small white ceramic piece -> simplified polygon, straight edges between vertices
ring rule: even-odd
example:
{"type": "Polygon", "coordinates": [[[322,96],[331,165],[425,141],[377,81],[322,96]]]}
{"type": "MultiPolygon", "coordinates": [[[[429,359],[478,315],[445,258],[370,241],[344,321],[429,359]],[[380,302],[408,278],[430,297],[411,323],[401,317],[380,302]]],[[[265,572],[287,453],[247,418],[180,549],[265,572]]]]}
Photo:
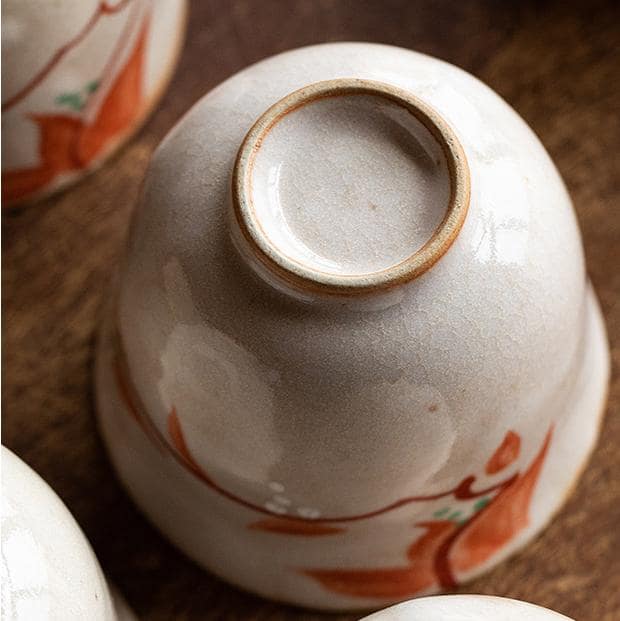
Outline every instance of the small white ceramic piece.
{"type": "Polygon", "coordinates": [[[97,394],[101,428],[113,462],[131,495],[155,524],[190,557],[229,581],[272,598],[325,609],[369,608],[452,587],[492,567],[538,534],[565,500],[594,445],[604,405],[610,361],[598,303],[586,277],[579,229],[564,185],[540,142],[509,106],[483,84],[457,68],[415,52],[385,46],[353,43],[312,46],[267,59],[230,78],[193,107],[153,154],[119,286],[102,331],[97,361],[97,394]]]}
{"type": "Polygon", "coordinates": [[[138,128],[162,94],[170,78],[179,53],[185,28],[186,0],[5,0],[2,4],[2,169],[3,204],[7,206],[43,196],[79,178],[98,165],[138,128]]]}
{"type": "Polygon", "coordinates": [[[119,598],[119,606],[113,602],[98,562],[87,540],[67,508],[53,491],[40,477],[9,450],[2,446],[1,453],[2,477],[1,531],[2,560],[0,565],[2,589],[1,594],[1,618],[6,621],[136,621],[134,616],[119,598]]]}
{"type": "Polygon", "coordinates": [[[360,621],[575,621],[570,618],[545,608],[525,602],[508,598],[477,595],[445,595],[417,599],[405,602],[367,616],[360,621]]]}

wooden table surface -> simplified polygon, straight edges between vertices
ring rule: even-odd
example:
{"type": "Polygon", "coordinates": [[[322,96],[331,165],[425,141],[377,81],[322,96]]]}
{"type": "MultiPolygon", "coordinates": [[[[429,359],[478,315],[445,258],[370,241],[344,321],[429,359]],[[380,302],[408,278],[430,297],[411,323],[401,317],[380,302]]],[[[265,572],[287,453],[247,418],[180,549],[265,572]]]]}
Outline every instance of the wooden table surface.
{"type": "MultiPolygon", "coordinates": [[[[567,181],[582,229],[589,273],[598,292],[607,322],[616,371],[620,354],[620,211],[619,207],[620,149],[620,2],[474,2],[395,0],[369,2],[350,0],[194,0],[187,42],[175,77],[163,101],[141,132],[107,165],[69,191],[37,205],[3,214],[3,442],[39,472],[62,497],[89,537],[109,578],[119,586],[142,620],[257,619],[319,619],[325,616],[267,602],[227,585],[199,569],[163,540],[132,505],[115,479],[99,439],[93,415],[91,373],[94,334],[101,302],[108,294],[106,284],[119,256],[132,207],[151,151],[192,103],[230,74],[259,59],[290,48],[323,41],[352,40],[378,41],[416,49],[455,63],[484,80],[512,104],[540,136],[567,181]]],[[[547,606],[583,621],[620,620],[620,380],[613,374],[608,411],[599,445],[573,496],[548,529],[524,551],[461,590],[519,598],[547,606]]],[[[360,615],[330,616],[334,619],[353,619],[360,615]]]]}

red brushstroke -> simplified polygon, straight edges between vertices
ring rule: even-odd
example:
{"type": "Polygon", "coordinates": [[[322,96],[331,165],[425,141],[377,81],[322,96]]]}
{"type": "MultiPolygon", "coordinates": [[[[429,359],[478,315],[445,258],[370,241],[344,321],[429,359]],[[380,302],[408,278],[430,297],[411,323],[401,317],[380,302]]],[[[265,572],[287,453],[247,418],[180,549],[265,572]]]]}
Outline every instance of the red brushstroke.
{"type": "Polygon", "coordinates": [[[506,434],[501,445],[497,449],[487,463],[485,469],[485,473],[489,475],[495,474],[504,469],[516,460],[519,456],[521,443],[520,436],[510,429],[506,434]]]}
{"type": "Polygon", "coordinates": [[[211,486],[211,481],[204,471],[194,459],[191,454],[186,443],[175,408],[173,408],[168,418],[168,432],[177,451],[180,455],[188,468],[200,479],[211,486]]]}
{"type": "Polygon", "coordinates": [[[309,536],[322,536],[338,534],[346,532],[344,528],[317,523],[313,521],[302,522],[297,520],[292,520],[284,517],[282,518],[271,518],[262,520],[249,524],[247,528],[251,530],[259,530],[273,533],[308,537],[309,536]]]}
{"type": "Polygon", "coordinates": [[[435,557],[440,546],[454,531],[457,525],[448,521],[431,521],[418,524],[427,531],[410,546],[407,555],[411,563],[407,566],[370,569],[318,569],[302,570],[301,573],[315,579],[327,590],[349,596],[369,598],[402,599],[431,588],[438,582],[434,569],[435,557]]]}
{"type": "Polygon", "coordinates": [[[15,105],[32,91],[51,71],[69,51],[77,46],[93,28],[101,17],[106,14],[112,14],[121,11],[131,0],[120,0],[117,4],[113,6],[104,1],[100,2],[96,10],[79,33],[64,45],[57,50],[50,59],[43,67],[24,87],[1,105],[2,112],[5,112],[15,105]]]}
{"type": "Polygon", "coordinates": [[[529,506],[547,454],[552,434],[552,429],[547,434],[542,447],[526,472],[511,485],[498,494],[492,502],[475,515],[462,529],[457,539],[447,549],[445,565],[449,565],[446,558],[450,556],[450,564],[457,572],[464,572],[485,562],[529,524],[529,506]]]}

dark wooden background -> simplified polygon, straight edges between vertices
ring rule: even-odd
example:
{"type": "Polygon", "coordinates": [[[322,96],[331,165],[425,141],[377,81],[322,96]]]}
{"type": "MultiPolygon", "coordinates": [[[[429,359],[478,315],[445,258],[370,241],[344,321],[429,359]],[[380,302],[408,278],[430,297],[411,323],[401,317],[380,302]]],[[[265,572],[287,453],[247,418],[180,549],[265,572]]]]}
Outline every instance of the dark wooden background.
{"type": "MultiPolygon", "coordinates": [[[[94,331],[109,276],[120,253],[132,206],[151,151],[188,107],[212,87],[247,64],[289,48],[323,41],[364,40],[396,44],[438,56],[475,74],[506,98],[537,132],[555,160],[571,192],[583,232],[589,272],[599,294],[607,322],[615,364],[608,411],[599,446],[574,495],[554,522],[532,546],[461,591],[516,597],[547,606],[583,621],[620,620],[620,385],[617,372],[620,353],[620,61],[620,2],[559,2],[362,0],[193,0],[186,46],[176,76],[158,109],[140,133],[102,169],[63,194],[28,208],[3,213],[3,442],[35,468],[61,496],[87,533],[109,578],[118,585],[143,620],[256,619],[319,619],[323,616],[267,602],[229,586],[199,570],[160,537],[131,504],[115,480],[98,437],[93,416],[91,374],[94,331]]],[[[357,616],[343,615],[331,619],[351,619],[357,616]]]]}

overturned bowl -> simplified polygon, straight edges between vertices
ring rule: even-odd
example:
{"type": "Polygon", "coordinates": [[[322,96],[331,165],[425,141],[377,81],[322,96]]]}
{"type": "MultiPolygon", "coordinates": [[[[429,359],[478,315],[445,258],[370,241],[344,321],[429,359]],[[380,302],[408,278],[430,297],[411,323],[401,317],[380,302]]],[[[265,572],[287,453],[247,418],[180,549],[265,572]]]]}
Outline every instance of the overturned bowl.
{"type": "Polygon", "coordinates": [[[474,77],[437,59],[394,47],[349,43],[308,47],[267,59],[230,78],[195,105],[154,153],[131,231],[128,254],[100,336],[96,379],[100,425],[114,465],[131,495],[163,533],[197,562],[231,582],[271,598],[327,609],[368,608],[451,587],[492,567],[537,534],[565,500],[596,441],[608,379],[608,349],[598,303],[586,277],[580,235],[570,199],[556,169],[535,135],[506,103],[474,77]]]}
{"type": "Polygon", "coordinates": [[[519,621],[574,621],[570,618],[540,606],[517,600],[500,597],[476,595],[445,595],[417,599],[399,604],[366,617],[360,621],[519,621]]]}

